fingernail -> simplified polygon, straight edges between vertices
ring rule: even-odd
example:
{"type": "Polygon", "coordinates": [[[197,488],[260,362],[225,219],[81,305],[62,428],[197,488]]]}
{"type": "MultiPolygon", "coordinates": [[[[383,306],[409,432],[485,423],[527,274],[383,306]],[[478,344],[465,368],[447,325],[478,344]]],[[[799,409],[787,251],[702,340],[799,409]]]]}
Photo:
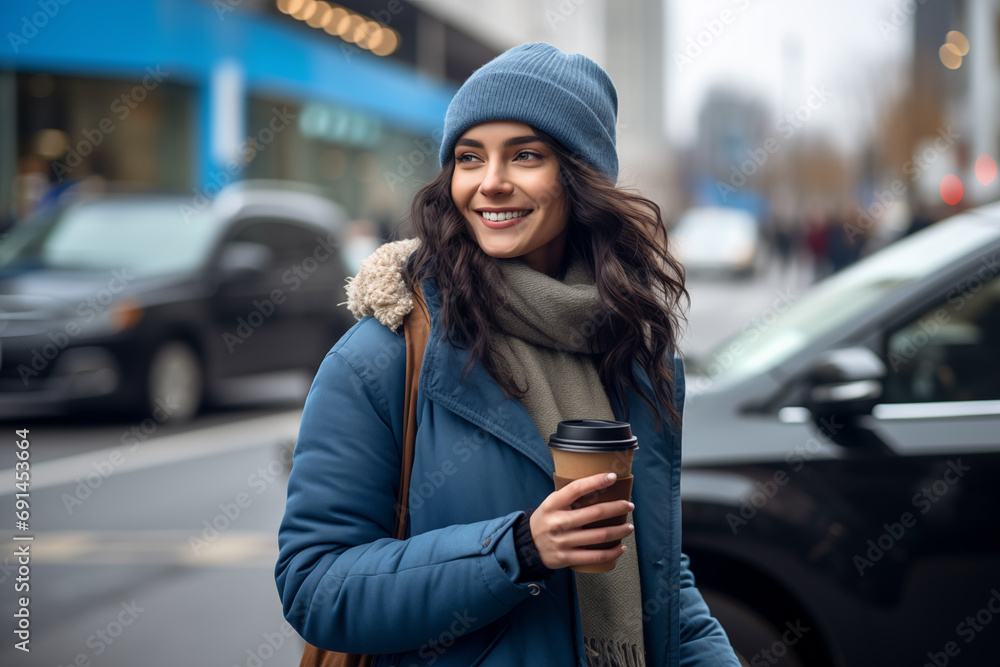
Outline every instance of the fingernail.
{"type": "Polygon", "coordinates": [[[616,474],[612,472],[607,475],[607,481],[609,482],[613,482],[616,480],[617,476],[616,474]]]}
{"type": "Polygon", "coordinates": [[[629,524],[628,527],[630,532],[633,531],[634,531],[634,526],[633,524],[629,524]]]}
{"type": "Polygon", "coordinates": [[[629,510],[634,510],[635,506],[634,503],[630,502],[628,503],[629,507],[629,510]]]}
{"type": "Polygon", "coordinates": [[[627,550],[627,547],[624,545],[621,546],[621,551],[624,552],[627,550]]]}

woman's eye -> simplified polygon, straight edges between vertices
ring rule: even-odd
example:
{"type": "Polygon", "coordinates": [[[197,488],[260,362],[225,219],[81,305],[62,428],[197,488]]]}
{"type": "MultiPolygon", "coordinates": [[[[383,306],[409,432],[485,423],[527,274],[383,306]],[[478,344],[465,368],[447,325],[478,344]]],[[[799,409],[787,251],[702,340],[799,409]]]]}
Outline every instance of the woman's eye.
{"type": "Polygon", "coordinates": [[[518,153],[516,157],[517,160],[529,160],[540,156],[530,151],[523,151],[518,153]]]}
{"type": "Polygon", "coordinates": [[[461,154],[461,155],[457,156],[456,161],[460,163],[466,163],[474,161],[476,158],[472,153],[461,154]]]}

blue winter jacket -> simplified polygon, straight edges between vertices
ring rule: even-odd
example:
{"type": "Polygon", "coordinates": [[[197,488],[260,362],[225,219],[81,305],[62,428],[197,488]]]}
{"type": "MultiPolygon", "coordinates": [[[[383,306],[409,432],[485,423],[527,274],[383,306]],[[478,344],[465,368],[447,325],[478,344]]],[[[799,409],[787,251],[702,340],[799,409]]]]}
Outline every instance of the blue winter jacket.
{"type": "MultiPolygon", "coordinates": [[[[573,571],[561,568],[544,581],[521,583],[512,525],[526,509],[537,507],[553,490],[553,460],[540,433],[519,399],[508,399],[479,363],[464,384],[459,380],[469,353],[440,340],[438,294],[432,280],[423,285],[432,325],[419,382],[418,428],[409,496],[409,537],[401,541],[392,538],[401,459],[405,366],[405,339],[370,316],[361,320],[340,339],[322,361],[306,400],[289,480],[287,503],[279,534],[280,553],[274,574],[287,621],[310,643],[329,650],[377,654],[376,666],[506,667],[586,665],[573,571]]],[[[634,460],[633,515],[640,571],[647,666],[708,665],[739,666],[724,630],[710,614],[681,552],[680,433],[672,428],[657,433],[652,413],[637,395],[629,393],[630,423],[640,445],[634,460]]],[[[675,358],[677,407],[684,402],[683,365],[675,358]]],[[[651,393],[648,378],[637,364],[636,373],[651,393]]],[[[624,419],[620,403],[611,401],[617,419],[624,419]]]]}

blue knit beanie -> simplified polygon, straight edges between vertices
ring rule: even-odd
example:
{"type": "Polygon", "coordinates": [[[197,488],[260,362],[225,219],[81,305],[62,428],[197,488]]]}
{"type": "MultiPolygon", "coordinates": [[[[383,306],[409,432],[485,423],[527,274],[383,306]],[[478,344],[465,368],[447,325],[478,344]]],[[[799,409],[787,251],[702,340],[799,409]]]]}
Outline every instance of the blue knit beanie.
{"type": "Polygon", "coordinates": [[[547,43],[527,43],[508,50],[474,72],[456,93],[447,110],[439,158],[442,166],[452,154],[458,138],[470,127],[488,121],[506,120],[522,122],[551,136],[571,152],[615,182],[619,169],[616,142],[617,92],[608,74],[592,60],[580,54],[568,55],[547,43]]]}

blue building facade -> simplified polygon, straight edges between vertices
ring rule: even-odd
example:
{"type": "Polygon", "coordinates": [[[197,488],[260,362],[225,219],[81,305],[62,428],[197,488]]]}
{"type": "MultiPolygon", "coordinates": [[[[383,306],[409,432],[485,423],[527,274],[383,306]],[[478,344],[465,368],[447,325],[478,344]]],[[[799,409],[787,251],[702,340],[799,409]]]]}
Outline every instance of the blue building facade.
{"type": "Polygon", "coordinates": [[[18,191],[47,168],[50,184],[96,175],[107,180],[154,188],[184,189],[210,196],[231,180],[247,177],[269,177],[318,183],[356,215],[390,216],[437,167],[435,149],[446,107],[457,85],[422,73],[406,62],[374,55],[339,38],[283,20],[264,1],[222,0],[9,0],[0,5],[0,202],[5,210],[17,208],[18,191]]]}

